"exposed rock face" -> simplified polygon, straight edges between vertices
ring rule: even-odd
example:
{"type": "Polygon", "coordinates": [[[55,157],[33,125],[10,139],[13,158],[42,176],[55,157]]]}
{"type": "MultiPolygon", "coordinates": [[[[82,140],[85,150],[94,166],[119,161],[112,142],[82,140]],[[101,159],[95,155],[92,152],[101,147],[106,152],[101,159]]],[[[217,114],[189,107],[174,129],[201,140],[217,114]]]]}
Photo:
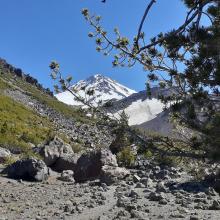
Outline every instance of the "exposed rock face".
{"type": "Polygon", "coordinates": [[[32,159],[22,159],[24,160],[19,160],[12,164],[7,167],[3,172],[7,174],[9,178],[18,179],[28,180],[37,181],[42,181],[47,179],[49,174],[49,171],[46,165],[42,160],[32,159]]]}
{"type": "Polygon", "coordinates": [[[57,137],[55,137],[49,144],[43,147],[42,148],[40,151],[40,155],[44,158],[44,162],[45,162],[47,166],[52,166],[57,160],[59,158],[64,154],[72,154],[73,152],[71,146],[65,143],[64,142],[64,141],[57,137]]]}
{"type": "Polygon", "coordinates": [[[85,181],[91,179],[96,178],[100,176],[101,172],[103,166],[107,165],[111,167],[115,167],[119,166],[117,164],[116,156],[112,154],[109,150],[105,149],[99,149],[101,150],[96,150],[85,153],[78,159],[75,172],[74,177],[77,182],[85,181]]]}
{"type": "Polygon", "coordinates": [[[80,155],[78,154],[64,154],[60,156],[56,161],[52,168],[54,170],[58,172],[61,172],[66,170],[70,170],[75,171],[77,162],[78,158],[79,160],[80,155]]]}
{"type": "Polygon", "coordinates": [[[118,166],[116,156],[113,154],[112,153],[110,150],[107,149],[103,149],[100,151],[101,155],[101,162],[102,166],[106,165],[116,167],[118,166]]]}
{"type": "Polygon", "coordinates": [[[0,147],[0,163],[4,163],[7,158],[11,156],[11,154],[9,150],[5,149],[0,147]]]}
{"type": "Polygon", "coordinates": [[[118,167],[114,167],[106,165],[102,167],[101,172],[100,178],[101,182],[108,184],[106,185],[111,185],[111,184],[119,182],[121,180],[122,180],[129,175],[130,175],[130,173],[126,168],[118,167]]]}
{"type": "Polygon", "coordinates": [[[101,152],[99,151],[90,151],[92,152],[85,153],[78,159],[75,172],[74,177],[77,182],[80,182],[85,181],[89,179],[95,178],[98,176],[99,176],[102,165],[101,160],[101,152]]]}

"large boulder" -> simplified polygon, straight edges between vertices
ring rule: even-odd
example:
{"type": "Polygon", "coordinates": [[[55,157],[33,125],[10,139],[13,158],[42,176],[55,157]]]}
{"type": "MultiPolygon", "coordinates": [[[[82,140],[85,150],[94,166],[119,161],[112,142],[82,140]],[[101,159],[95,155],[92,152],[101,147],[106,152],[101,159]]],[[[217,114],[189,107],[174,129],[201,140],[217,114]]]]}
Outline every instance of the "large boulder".
{"type": "Polygon", "coordinates": [[[20,179],[32,181],[43,181],[47,179],[49,175],[49,171],[47,166],[46,165],[42,160],[32,159],[21,159],[23,160],[19,160],[5,168],[6,169],[2,172],[8,175],[8,177],[15,179],[20,179]]]}
{"type": "Polygon", "coordinates": [[[108,165],[109,166],[118,167],[118,165],[116,157],[110,150],[106,149],[101,149],[100,152],[100,158],[102,166],[108,165]]]}
{"type": "Polygon", "coordinates": [[[97,150],[93,150],[85,153],[81,155],[77,162],[75,171],[74,175],[74,179],[78,182],[80,182],[99,177],[101,173],[102,167],[106,165],[113,167],[117,167],[118,166],[116,158],[116,156],[112,154],[110,150],[106,149],[101,149],[97,150]]]}
{"type": "Polygon", "coordinates": [[[11,155],[10,151],[4,148],[1,148],[0,146],[0,163],[4,163],[7,159],[7,157],[8,159],[11,155]]]}
{"type": "Polygon", "coordinates": [[[128,176],[130,175],[130,173],[126,168],[120,167],[114,167],[106,165],[102,167],[100,175],[100,179],[102,183],[107,183],[105,184],[110,185],[118,182],[124,179],[128,176]]]}
{"type": "Polygon", "coordinates": [[[40,149],[40,152],[39,152],[47,166],[52,166],[57,160],[59,158],[64,154],[73,154],[73,152],[72,147],[68,144],[66,144],[63,140],[56,136],[52,141],[50,141],[48,145],[46,145],[40,149]]]}
{"type": "Polygon", "coordinates": [[[58,172],[61,172],[65,170],[70,170],[75,171],[77,162],[78,158],[79,160],[80,155],[78,154],[64,154],[62,155],[57,159],[55,163],[52,167],[52,169],[58,172]]]}

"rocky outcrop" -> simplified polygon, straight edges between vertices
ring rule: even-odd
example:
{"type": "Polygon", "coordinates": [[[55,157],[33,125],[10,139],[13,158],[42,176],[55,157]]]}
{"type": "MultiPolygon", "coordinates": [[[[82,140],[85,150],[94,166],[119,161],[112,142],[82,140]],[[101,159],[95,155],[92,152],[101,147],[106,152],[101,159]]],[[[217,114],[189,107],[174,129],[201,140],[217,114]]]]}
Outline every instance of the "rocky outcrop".
{"type": "Polygon", "coordinates": [[[8,175],[8,177],[15,179],[20,179],[34,181],[43,181],[47,179],[49,175],[49,171],[46,165],[42,160],[32,159],[21,159],[23,160],[19,160],[5,168],[6,169],[2,172],[8,175]]]}
{"type": "Polygon", "coordinates": [[[99,151],[93,151],[89,152],[82,154],[82,156],[78,159],[75,172],[74,175],[74,179],[78,182],[80,182],[95,178],[98,176],[99,176],[101,169],[102,165],[101,160],[101,152],[99,151]]]}
{"type": "Polygon", "coordinates": [[[79,160],[80,155],[78,154],[64,154],[62,155],[57,159],[55,163],[52,167],[52,169],[58,172],[61,172],[66,170],[70,170],[75,171],[77,162],[78,158],[79,160]]]}
{"type": "Polygon", "coordinates": [[[110,150],[106,149],[102,149],[98,150],[95,150],[85,153],[78,159],[75,172],[74,177],[77,182],[80,182],[99,177],[101,173],[101,171],[104,166],[108,166],[114,168],[118,166],[116,158],[116,156],[112,154],[110,150]]]}
{"type": "Polygon", "coordinates": [[[7,159],[8,158],[12,155],[11,154],[9,150],[5,149],[0,147],[0,163],[4,163],[7,159]]]}
{"type": "Polygon", "coordinates": [[[54,137],[54,139],[47,145],[41,148],[40,152],[39,152],[47,166],[51,166],[54,165],[58,158],[59,158],[64,154],[72,154],[73,152],[73,151],[70,145],[65,143],[63,140],[58,137],[54,137]]]}

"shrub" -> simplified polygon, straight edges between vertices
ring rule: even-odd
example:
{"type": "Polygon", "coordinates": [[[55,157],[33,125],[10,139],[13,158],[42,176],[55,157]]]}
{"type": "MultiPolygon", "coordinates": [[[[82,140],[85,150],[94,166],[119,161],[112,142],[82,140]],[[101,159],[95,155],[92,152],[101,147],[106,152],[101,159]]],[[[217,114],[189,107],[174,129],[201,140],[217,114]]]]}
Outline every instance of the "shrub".
{"type": "Polygon", "coordinates": [[[14,164],[12,163],[16,162],[17,159],[14,157],[11,156],[7,157],[4,161],[4,165],[8,166],[9,165],[14,164]]]}
{"type": "Polygon", "coordinates": [[[168,156],[162,156],[160,155],[155,158],[156,160],[159,164],[159,165],[168,166],[176,167],[178,164],[178,159],[180,158],[168,156]]]}
{"type": "Polygon", "coordinates": [[[37,115],[36,113],[28,109],[22,105],[14,101],[9,97],[3,96],[5,95],[0,95],[0,104],[1,102],[0,109],[0,145],[7,148],[14,150],[23,152],[29,150],[29,143],[32,143],[36,145],[46,140],[49,135],[51,131],[51,127],[52,127],[50,123],[47,119],[37,115]]]}
{"type": "Polygon", "coordinates": [[[82,145],[78,143],[72,143],[71,146],[74,152],[74,153],[78,153],[82,151],[83,149],[82,145]]]}
{"type": "Polygon", "coordinates": [[[133,152],[132,153],[131,147],[126,147],[122,149],[117,155],[117,160],[119,165],[122,166],[129,167],[133,165],[135,161],[136,157],[133,152]]]}

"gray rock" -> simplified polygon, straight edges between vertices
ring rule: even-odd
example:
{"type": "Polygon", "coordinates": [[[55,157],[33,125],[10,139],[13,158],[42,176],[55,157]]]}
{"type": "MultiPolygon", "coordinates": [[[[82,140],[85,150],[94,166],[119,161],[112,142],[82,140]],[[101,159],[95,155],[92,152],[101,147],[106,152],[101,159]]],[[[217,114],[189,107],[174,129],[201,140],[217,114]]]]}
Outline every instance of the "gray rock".
{"type": "Polygon", "coordinates": [[[64,154],[62,155],[57,159],[55,163],[52,167],[52,169],[58,172],[61,172],[65,170],[70,170],[75,171],[77,162],[78,158],[79,160],[80,155],[78,154],[64,154]]]}
{"type": "Polygon", "coordinates": [[[133,189],[133,191],[132,189],[129,195],[130,197],[134,198],[138,198],[139,196],[137,192],[133,189]]]}
{"type": "Polygon", "coordinates": [[[136,182],[140,182],[141,178],[137,175],[134,175],[133,177],[133,181],[136,182]]]}
{"type": "Polygon", "coordinates": [[[141,183],[138,182],[135,187],[136,188],[145,188],[145,185],[141,183]]]}
{"type": "Polygon", "coordinates": [[[114,183],[118,183],[120,181],[124,179],[128,176],[130,175],[130,173],[126,168],[118,167],[114,167],[106,165],[104,166],[103,166],[101,170],[100,181],[107,184],[108,185],[110,185],[114,183]]]}
{"type": "Polygon", "coordinates": [[[165,199],[163,195],[155,192],[151,192],[148,197],[149,200],[152,201],[159,201],[165,199]]]}
{"type": "Polygon", "coordinates": [[[198,215],[191,215],[190,218],[190,220],[199,220],[200,219],[198,215]]]}
{"type": "Polygon", "coordinates": [[[216,200],[215,199],[210,207],[211,210],[220,210],[220,201],[216,200]]]}
{"type": "Polygon", "coordinates": [[[145,177],[141,179],[141,183],[143,183],[146,187],[151,188],[155,187],[154,186],[153,180],[150,178],[145,177]]]}
{"type": "Polygon", "coordinates": [[[38,181],[42,181],[47,179],[49,174],[49,172],[48,168],[45,163],[41,160],[33,159],[22,159],[24,160],[19,160],[5,168],[4,173],[6,173],[10,178],[17,179],[29,180],[38,181]]]}
{"type": "Polygon", "coordinates": [[[165,205],[168,203],[166,199],[162,199],[158,202],[160,203],[158,204],[165,205]]]}
{"type": "Polygon", "coordinates": [[[11,155],[10,151],[4,148],[1,148],[0,146],[0,163],[4,163],[8,157],[12,156],[11,155]]]}
{"type": "Polygon", "coordinates": [[[206,193],[211,196],[217,196],[218,194],[215,190],[214,188],[210,187],[209,187],[208,191],[206,193]]]}
{"type": "Polygon", "coordinates": [[[126,197],[122,196],[120,197],[119,197],[116,204],[118,207],[122,207],[125,208],[131,205],[131,201],[126,197]]]}
{"type": "Polygon", "coordinates": [[[55,136],[53,140],[47,145],[46,145],[40,149],[40,154],[43,158],[47,166],[52,166],[57,160],[60,157],[64,154],[73,154],[73,151],[70,145],[65,143],[63,140],[56,136],[55,136]]]}
{"type": "Polygon", "coordinates": [[[101,162],[102,166],[108,165],[109,166],[117,167],[118,166],[116,156],[113,154],[112,154],[110,150],[106,149],[102,149],[100,150],[101,156],[101,162]]]}
{"type": "Polygon", "coordinates": [[[148,220],[149,218],[148,214],[144,212],[135,210],[131,210],[131,212],[130,213],[132,218],[137,218],[139,220],[148,220]]]}
{"type": "Polygon", "coordinates": [[[74,176],[75,180],[78,182],[86,181],[92,179],[100,177],[101,173],[102,172],[102,177],[104,173],[105,175],[105,169],[102,171],[102,167],[106,166],[108,167],[117,168],[117,163],[116,156],[111,153],[108,149],[102,149],[98,150],[93,150],[85,153],[81,155],[77,162],[75,171],[74,176]]]}
{"type": "Polygon", "coordinates": [[[74,172],[71,170],[65,170],[61,173],[61,177],[60,175],[59,180],[66,181],[66,182],[70,182],[74,183],[75,181],[73,175],[74,177],[74,172]]]}
{"type": "Polygon", "coordinates": [[[181,214],[177,212],[178,213],[172,213],[170,216],[170,218],[178,219],[179,218],[183,218],[184,220],[185,216],[186,215],[181,214]]]}
{"type": "Polygon", "coordinates": [[[163,181],[162,181],[158,183],[156,187],[156,191],[159,192],[167,192],[167,190],[163,181]]]}

